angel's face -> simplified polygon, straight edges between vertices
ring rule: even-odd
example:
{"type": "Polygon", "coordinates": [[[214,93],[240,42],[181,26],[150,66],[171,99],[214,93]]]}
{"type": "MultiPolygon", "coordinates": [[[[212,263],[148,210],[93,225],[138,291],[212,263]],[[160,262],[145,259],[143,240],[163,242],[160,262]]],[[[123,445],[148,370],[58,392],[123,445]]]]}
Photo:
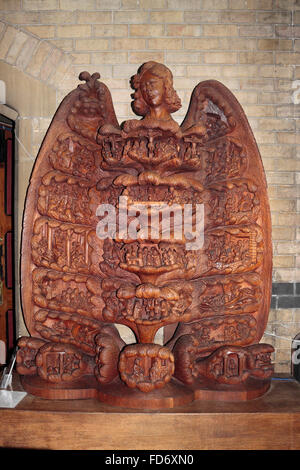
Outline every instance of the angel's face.
{"type": "Polygon", "coordinates": [[[150,72],[147,71],[143,74],[140,85],[142,96],[145,102],[151,107],[157,107],[162,104],[164,100],[165,90],[164,80],[162,78],[158,77],[150,72]]]}

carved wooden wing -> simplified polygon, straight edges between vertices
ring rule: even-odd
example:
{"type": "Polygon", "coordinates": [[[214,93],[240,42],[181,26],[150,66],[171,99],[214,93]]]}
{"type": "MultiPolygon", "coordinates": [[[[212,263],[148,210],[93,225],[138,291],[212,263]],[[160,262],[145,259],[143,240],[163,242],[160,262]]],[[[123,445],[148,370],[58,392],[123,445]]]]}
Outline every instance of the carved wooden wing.
{"type": "MultiPolygon", "coordinates": [[[[23,225],[21,260],[22,307],[27,328],[33,338],[43,338],[48,341],[66,343],[93,357],[96,351],[95,335],[104,329],[101,317],[103,302],[101,298],[101,280],[103,276],[99,264],[103,242],[95,234],[97,219],[92,207],[91,190],[102,177],[101,156],[96,139],[98,128],[106,123],[118,127],[109,89],[97,79],[101,76],[97,72],[91,76],[86,71],[78,77],[86,82],[73,91],[64,99],[55,115],[42,145],[34,166],[27,194],[23,225]]],[[[93,200],[93,207],[102,202],[93,200]]],[[[108,331],[113,332],[113,327],[108,331]]]]}
{"type": "MultiPolygon", "coordinates": [[[[194,175],[204,187],[201,197],[205,207],[204,244],[202,249],[194,253],[197,258],[197,267],[193,275],[194,294],[191,307],[198,319],[190,323],[180,324],[172,342],[181,335],[195,334],[197,338],[197,356],[206,356],[214,350],[227,344],[242,346],[259,342],[263,334],[267,322],[270,304],[272,265],[271,226],[266,180],[260,155],[252,132],[246,117],[239,103],[230,91],[218,81],[209,80],[200,83],[194,90],[186,117],[181,126],[184,135],[183,140],[193,142],[194,147],[189,160],[194,162],[194,175]],[[199,139],[199,129],[205,129],[199,139]]],[[[186,346],[182,346],[188,338],[182,338],[177,343],[178,357],[186,346]]]]}

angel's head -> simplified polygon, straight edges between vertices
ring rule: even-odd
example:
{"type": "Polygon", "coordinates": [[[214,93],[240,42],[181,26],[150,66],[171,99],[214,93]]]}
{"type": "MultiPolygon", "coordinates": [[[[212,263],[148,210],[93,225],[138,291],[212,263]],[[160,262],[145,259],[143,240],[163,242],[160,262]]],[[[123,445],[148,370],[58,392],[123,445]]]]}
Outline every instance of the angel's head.
{"type": "Polygon", "coordinates": [[[173,77],[171,72],[165,65],[152,61],[150,61],[143,64],[138,71],[138,73],[132,77],[132,87],[136,90],[133,96],[134,100],[132,106],[135,113],[142,116],[146,116],[152,108],[160,107],[164,107],[167,113],[172,113],[178,110],[181,106],[181,101],[173,87],[173,77]]]}

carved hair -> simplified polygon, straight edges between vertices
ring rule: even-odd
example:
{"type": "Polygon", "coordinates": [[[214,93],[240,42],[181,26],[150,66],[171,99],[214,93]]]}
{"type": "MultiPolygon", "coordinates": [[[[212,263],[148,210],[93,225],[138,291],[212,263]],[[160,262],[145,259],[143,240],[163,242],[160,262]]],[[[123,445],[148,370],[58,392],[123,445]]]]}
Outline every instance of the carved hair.
{"type": "Polygon", "coordinates": [[[133,76],[131,80],[131,84],[132,88],[136,90],[133,96],[134,100],[132,104],[133,109],[135,113],[139,115],[144,116],[148,113],[149,109],[148,105],[143,98],[140,88],[140,84],[144,73],[148,71],[152,74],[164,80],[165,94],[165,103],[166,103],[168,112],[172,113],[178,110],[181,106],[181,101],[173,87],[173,76],[171,72],[167,67],[162,64],[152,61],[150,61],[145,63],[139,68],[138,73],[133,76]]]}

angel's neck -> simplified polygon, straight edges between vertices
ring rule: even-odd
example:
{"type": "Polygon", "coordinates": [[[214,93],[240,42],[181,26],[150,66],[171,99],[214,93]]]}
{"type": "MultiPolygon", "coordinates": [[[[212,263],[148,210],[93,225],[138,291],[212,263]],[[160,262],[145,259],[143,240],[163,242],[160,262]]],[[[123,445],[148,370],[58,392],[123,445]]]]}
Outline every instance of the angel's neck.
{"type": "Polygon", "coordinates": [[[154,107],[151,107],[149,111],[145,117],[148,120],[146,121],[153,119],[153,120],[166,121],[172,120],[172,118],[170,114],[166,109],[164,106],[158,106],[154,107]]]}

